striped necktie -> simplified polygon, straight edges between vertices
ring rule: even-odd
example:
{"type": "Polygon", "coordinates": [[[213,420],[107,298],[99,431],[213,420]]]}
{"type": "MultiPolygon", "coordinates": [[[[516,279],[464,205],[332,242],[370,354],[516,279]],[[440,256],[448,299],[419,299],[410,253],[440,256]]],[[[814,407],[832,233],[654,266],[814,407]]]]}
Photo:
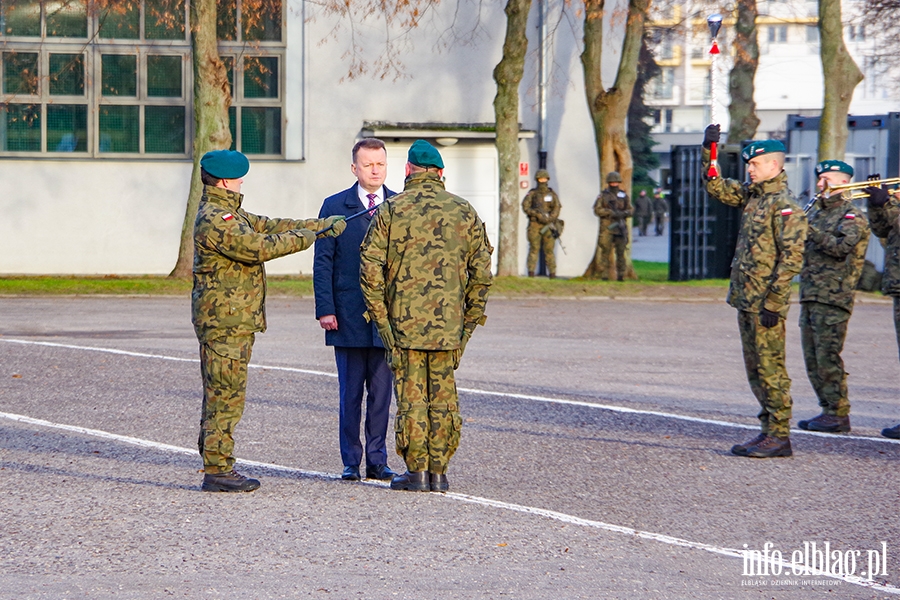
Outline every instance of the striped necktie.
{"type": "Polygon", "coordinates": [[[372,216],[374,215],[375,201],[377,194],[371,193],[366,196],[368,199],[368,204],[367,208],[373,209],[369,211],[369,215],[372,216]]]}

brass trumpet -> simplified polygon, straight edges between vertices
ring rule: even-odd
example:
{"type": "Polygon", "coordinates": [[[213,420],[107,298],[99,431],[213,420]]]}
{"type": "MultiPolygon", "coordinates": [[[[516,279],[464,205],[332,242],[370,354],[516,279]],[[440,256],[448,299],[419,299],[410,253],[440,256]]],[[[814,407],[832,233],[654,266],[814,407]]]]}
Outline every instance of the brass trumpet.
{"type": "Polygon", "coordinates": [[[824,195],[831,195],[848,191],[852,192],[848,198],[852,200],[857,199],[867,198],[869,194],[863,191],[865,188],[886,186],[893,189],[888,189],[889,194],[895,194],[900,193],[900,177],[897,178],[875,179],[831,186],[822,191],[811,198],[804,208],[804,212],[809,213],[811,209],[815,206],[816,201],[824,195]]]}

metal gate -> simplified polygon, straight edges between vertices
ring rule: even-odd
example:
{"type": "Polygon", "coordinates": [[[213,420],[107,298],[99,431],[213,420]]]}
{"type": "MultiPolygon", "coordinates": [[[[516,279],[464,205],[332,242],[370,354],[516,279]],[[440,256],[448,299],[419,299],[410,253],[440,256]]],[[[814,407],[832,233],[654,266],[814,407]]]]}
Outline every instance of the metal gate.
{"type": "MultiPolygon", "coordinates": [[[[703,177],[701,146],[675,146],[672,150],[672,192],[669,197],[669,210],[671,227],[670,244],[669,280],[676,281],[730,277],[730,267],[734,255],[740,222],[741,210],[721,203],[707,194],[703,177]]],[[[722,176],[742,180],[743,170],[738,148],[720,148],[719,161],[722,176]]]]}

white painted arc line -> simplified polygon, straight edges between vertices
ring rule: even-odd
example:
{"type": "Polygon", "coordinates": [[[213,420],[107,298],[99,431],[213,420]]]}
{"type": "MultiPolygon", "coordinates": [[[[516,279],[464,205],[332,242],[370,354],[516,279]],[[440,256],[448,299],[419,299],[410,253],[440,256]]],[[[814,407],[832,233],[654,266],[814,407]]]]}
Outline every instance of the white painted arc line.
{"type": "MultiPolygon", "coordinates": [[[[458,501],[534,515],[570,524],[598,529],[680,547],[708,552],[733,558],[743,558],[741,551],[683,539],[663,534],[649,532],[578,517],[555,511],[462,494],[456,493],[447,493],[440,496],[458,501]]],[[[78,426],[55,423],[22,415],[0,412],[0,417],[14,421],[81,434],[164,451],[187,455],[197,455],[195,450],[78,426]]],[[[266,469],[306,476],[335,480],[340,479],[340,475],[294,468],[276,464],[238,459],[237,464],[260,467],[266,469]]],[[[887,584],[879,583],[855,576],[843,576],[828,574],[819,574],[818,576],[841,580],[857,585],[900,596],[900,588],[887,584]]],[[[782,569],[791,567],[790,563],[768,559],[760,559],[771,566],[781,565],[782,569]]],[[[387,482],[360,482],[372,486],[387,487],[387,482]]]]}
{"type": "MultiPolygon", "coordinates": [[[[637,409],[598,403],[508,392],[501,392],[459,387],[458,391],[474,394],[527,400],[552,404],[575,406],[620,413],[659,417],[662,418],[738,429],[757,430],[757,426],[649,410],[637,409]]],[[[144,358],[199,363],[199,359],[136,352],[114,349],[4,338],[0,338],[0,342],[55,347],[69,349],[91,351],[144,358]]],[[[900,440],[886,438],[825,433],[796,429],[791,429],[792,433],[830,439],[843,439],[900,445],[900,440]]],[[[336,373],[290,367],[250,364],[248,368],[282,371],[337,378],[336,373]]]]}

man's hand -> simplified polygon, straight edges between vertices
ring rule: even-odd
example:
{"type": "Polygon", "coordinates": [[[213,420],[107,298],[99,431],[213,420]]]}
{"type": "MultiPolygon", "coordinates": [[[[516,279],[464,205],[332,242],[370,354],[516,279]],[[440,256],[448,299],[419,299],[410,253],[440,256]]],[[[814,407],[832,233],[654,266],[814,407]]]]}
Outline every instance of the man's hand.
{"type": "Polygon", "coordinates": [[[319,320],[320,325],[324,330],[331,331],[338,330],[338,325],[336,315],[324,315],[319,320]]]}
{"type": "Polygon", "coordinates": [[[718,143],[720,138],[720,124],[709,124],[705,130],[703,144],[702,142],[703,147],[707,149],[711,148],[712,143],[718,143]]]}
{"type": "Polygon", "coordinates": [[[870,186],[863,189],[868,195],[868,205],[876,208],[884,206],[888,202],[890,195],[889,191],[883,187],[870,186]]]}
{"type": "Polygon", "coordinates": [[[760,311],[759,320],[761,325],[766,328],[770,328],[776,326],[780,319],[780,314],[771,311],[764,308],[760,311]]]}
{"type": "Polygon", "coordinates": [[[319,238],[328,237],[338,237],[346,228],[345,216],[341,215],[335,215],[324,220],[324,224],[323,233],[318,235],[319,238]]]}

